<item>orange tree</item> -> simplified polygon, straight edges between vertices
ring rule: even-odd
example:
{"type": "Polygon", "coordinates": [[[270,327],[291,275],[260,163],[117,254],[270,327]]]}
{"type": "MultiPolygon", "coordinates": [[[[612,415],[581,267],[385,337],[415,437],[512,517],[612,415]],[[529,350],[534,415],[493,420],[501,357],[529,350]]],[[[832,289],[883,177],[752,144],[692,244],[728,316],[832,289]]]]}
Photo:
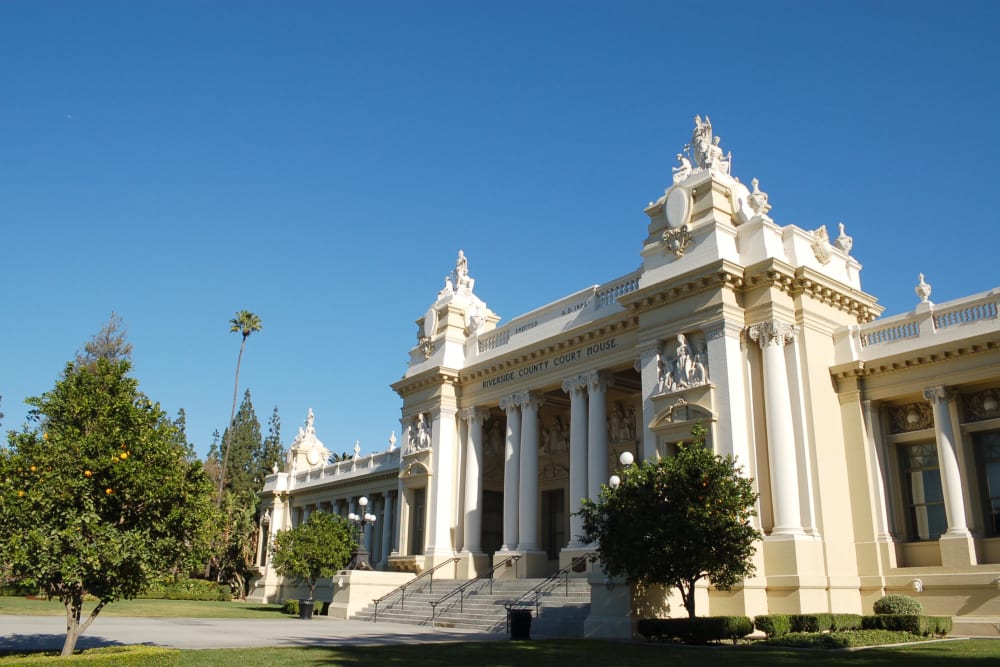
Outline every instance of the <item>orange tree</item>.
{"type": "Polygon", "coordinates": [[[205,559],[214,513],[212,484],[198,462],[189,462],[167,415],[138,390],[138,381],[128,375],[130,362],[100,358],[86,365],[69,363],[52,391],[25,401],[32,407],[27,427],[8,434],[8,446],[0,449],[0,553],[11,577],[62,601],[66,608],[67,633],[62,655],[72,654],[78,638],[109,602],[138,595],[157,576],[169,570],[182,571],[205,559]],[[97,599],[91,612],[83,618],[83,601],[87,593],[97,599]]]}
{"type": "Polygon", "coordinates": [[[699,425],[694,430],[694,441],[688,445],[680,444],[676,455],[630,467],[623,471],[617,489],[604,485],[597,502],[584,498],[580,512],[588,542],[597,541],[597,557],[608,575],[623,577],[631,583],[658,584],[679,590],[689,617],[695,618],[695,585],[700,580],[707,577],[718,589],[727,590],[754,572],[752,558],[755,542],[762,537],[751,522],[757,497],[751,479],[743,477],[732,456],[716,456],[704,446],[705,429],[699,425]]]}
{"type": "Polygon", "coordinates": [[[316,585],[319,579],[332,577],[347,565],[356,542],[352,525],[341,516],[322,512],[312,512],[305,522],[289,530],[278,533],[275,540],[275,549],[272,561],[278,573],[305,583],[309,588],[309,600],[313,599],[316,585]]]}

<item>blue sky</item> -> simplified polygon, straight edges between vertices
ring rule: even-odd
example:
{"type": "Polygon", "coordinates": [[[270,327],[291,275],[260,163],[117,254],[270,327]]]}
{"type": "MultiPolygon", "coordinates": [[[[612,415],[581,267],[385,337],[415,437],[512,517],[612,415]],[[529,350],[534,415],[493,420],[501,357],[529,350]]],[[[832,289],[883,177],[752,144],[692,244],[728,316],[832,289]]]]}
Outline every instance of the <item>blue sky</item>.
{"type": "Polygon", "coordinates": [[[141,388],[171,413],[186,408],[191,439],[202,454],[228,419],[239,336],[228,332],[228,320],[241,308],[258,313],[265,327],[249,341],[241,375],[263,423],[278,405],[286,445],[312,406],[319,436],[331,450],[381,451],[398,423],[401,402],[388,386],[403,375],[419,318],[434,299],[462,247],[479,296],[505,320],[589,285],[605,282],[637,269],[647,221],[642,209],[668,186],[675,155],[690,138],[694,114],[709,114],[740,180],[760,179],[777,222],[810,229],[843,221],[863,268],[862,283],[893,315],[913,308],[917,273],[924,272],[938,302],[1000,286],[996,265],[1000,76],[1000,3],[990,2],[403,2],[65,2],[0,0],[0,390],[4,430],[22,426],[25,398],[49,390],[63,366],[115,310],[126,320],[141,388]]]}

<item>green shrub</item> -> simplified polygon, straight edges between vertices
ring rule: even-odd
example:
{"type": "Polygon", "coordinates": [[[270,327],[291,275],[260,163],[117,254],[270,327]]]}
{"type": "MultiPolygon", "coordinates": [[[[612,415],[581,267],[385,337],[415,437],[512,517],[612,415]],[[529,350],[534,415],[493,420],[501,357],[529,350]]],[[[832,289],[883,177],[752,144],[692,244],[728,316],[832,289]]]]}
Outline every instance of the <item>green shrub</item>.
{"type": "Polygon", "coordinates": [[[160,599],[206,601],[229,601],[233,598],[230,588],[226,585],[221,585],[211,581],[196,579],[184,579],[176,581],[167,579],[158,581],[151,585],[140,597],[147,599],[160,599]]]}
{"type": "Polygon", "coordinates": [[[297,599],[285,600],[280,611],[283,613],[297,616],[299,613],[299,603],[297,599]]]}
{"type": "Polygon", "coordinates": [[[795,633],[800,632],[824,632],[832,629],[833,623],[832,615],[828,613],[817,613],[813,614],[796,614],[790,616],[790,620],[791,632],[795,633]]]}
{"type": "Polygon", "coordinates": [[[180,658],[181,652],[175,649],[152,646],[132,645],[134,646],[113,646],[88,649],[66,658],[58,658],[53,654],[43,653],[16,658],[3,658],[3,664],[12,665],[28,665],[62,663],[83,663],[90,667],[127,667],[132,666],[173,667],[181,664],[180,658]]]}
{"type": "Polygon", "coordinates": [[[875,629],[897,631],[905,631],[919,636],[936,635],[945,635],[951,632],[952,626],[952,618],[947,616],[929,616],[906,614],[881,614],[873,616],[867,616],[863,618],[863,628],[868,629],[875,629]]]}
{"type": "Polygon", "coordinates": [[[919,615],[923,614],[923,608],[921,603],[914,598],[906,595],[898,594],[891,594],[883,597],[873,604],[874,614],[914,615],[919,615]]]}
{"type": "Polygon", "coordinates": [[[859,630],[862,628],[862,616],[859,614],[831,614],[832,620],[831,630],[836,631],[859,630]]]}
{"type": "Polygon", "coordinates": [[[640,619],[637,625],[637,632],[647,639],[666,640],[678,639],[686,643],[699,644],[726,639],[735,641],[753,632],[753,625],[750,619],[744,616],[716,616],[710,617],[664,619],[640,619]]]}
{"type": "Polygon", "coordinates": [[[853,631],[822,633],[790,633],[761,642],[769,646],[784,646],[798,648],[827,649],[837,649],[866,646],[875,646],[919,641],[918,637],[908,632],[898,632],[882,630],[860,630],[853,631]]]}
{"type": "Polygon", "coordinates": [[[785,614],[768,614],[754,617],[754,626],[759,630],[765,633],[769,638],[774,637],[778,637],[787,634],[791,631],[791,620],[789,615],[785,614]]]}

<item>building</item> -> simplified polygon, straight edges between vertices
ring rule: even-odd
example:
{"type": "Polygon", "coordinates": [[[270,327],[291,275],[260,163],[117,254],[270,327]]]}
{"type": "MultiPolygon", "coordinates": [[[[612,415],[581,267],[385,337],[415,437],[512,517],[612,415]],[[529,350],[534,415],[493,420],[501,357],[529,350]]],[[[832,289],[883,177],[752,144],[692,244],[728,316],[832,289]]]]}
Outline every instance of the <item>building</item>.
{"type": "MultiPolygon", "coordinates": [[[[313,511],[350,512],[357,498],[366,493],[379,519],[366,537],[378,569],[418,572],[458,557],[457,577],[472,577],[512,554],[521,555],[527,577],[551,574],[587,550],[575,512],[583,497],[595,497],[626,451],[641,459],[669,455],[699,421],[708,428],[707,444],[720,454],[733,453],[759,489],[759,526],[765,535],[756,555],[757,574],[729,593],[705,587],[698,609],[707,614],[754,614],[808,611],[869,612],[873,601],[890,591],[919,592],[928,613],[1000,616],[1000,289],[936,306],[921,275],[915,311],[883,320],[875,297],[862,291],[860,268],[842,224],[833,239],[825,227],[810,231],[771,220],[768,198],[755,177],[749,189],[734,176],[708,118],[696,118],[690,153],[678,154],[671,185],[644,210],[648,220],[639,269],[603,285],[589,287],[502,324],[479,296],[461,250],[452,274],[422,318],[404,377],[392,385],[402,399],[401,438],[384,452],[329,465],[311,418],[291,448],[288,471],[268,477],[263,493],[265,534],[296,524],[313,511]]],[[[267,566],[262,548],[258,598],[279,596],[281,582],[267,566]]]]}

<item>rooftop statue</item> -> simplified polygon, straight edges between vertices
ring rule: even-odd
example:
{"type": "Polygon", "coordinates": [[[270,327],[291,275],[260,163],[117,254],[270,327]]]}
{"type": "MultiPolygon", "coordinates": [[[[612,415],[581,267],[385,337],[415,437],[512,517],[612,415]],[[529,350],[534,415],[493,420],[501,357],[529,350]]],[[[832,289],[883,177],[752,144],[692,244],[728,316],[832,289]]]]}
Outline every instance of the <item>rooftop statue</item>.
{"type": "Polygon", "coordinates": [[[724,154],[721,147],[721,138],[713,135],[712,124],[707,115],[703,122],[700,116],[695,115],[695,126],[690,144],[697,167],[717,171],[721,173],[730,174],[732,153],[724,154]]]}

